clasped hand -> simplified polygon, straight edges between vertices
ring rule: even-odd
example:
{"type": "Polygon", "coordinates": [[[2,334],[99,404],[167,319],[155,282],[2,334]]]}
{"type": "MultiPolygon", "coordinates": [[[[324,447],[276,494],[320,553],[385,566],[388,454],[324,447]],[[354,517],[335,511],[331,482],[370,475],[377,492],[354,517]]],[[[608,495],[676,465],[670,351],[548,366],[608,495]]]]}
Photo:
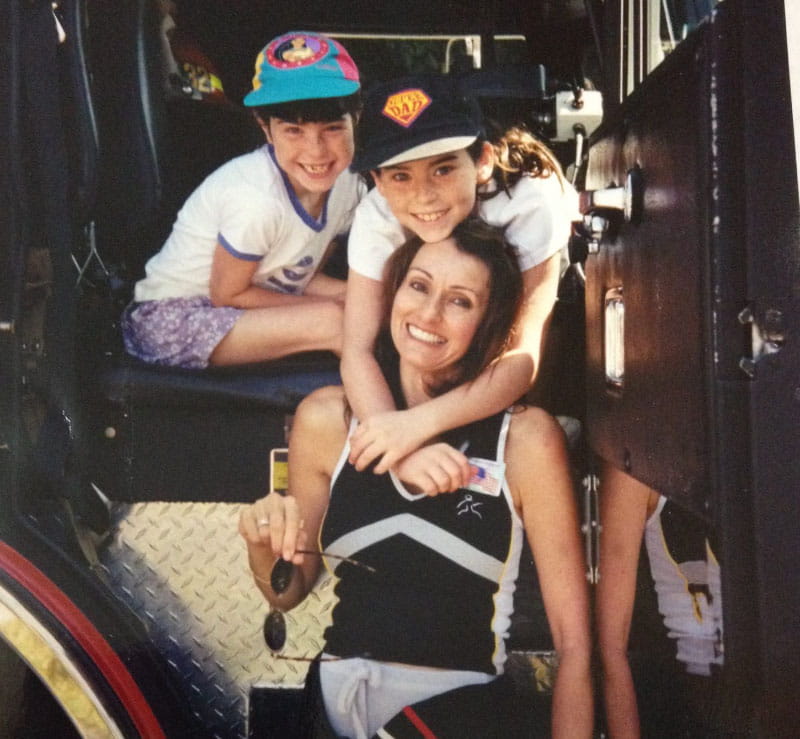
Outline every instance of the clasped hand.
{"type": "Polygon", "coordinates": [[[392,411],[374,415],[360,424],[351,436],[349,460],[358,470],[363,470],[375,461],[374,474],[382,474],[391,469],[403,483],[430,496],[453,491],[467,484],[470,477],[470,467],[465,455],[444,442],[436,442],[422,446],[428,439],[419,433],[419,426],[408,411],[392,411]]]}
{"type": "Polygon", "coordinates": [[[374,414],[360,423],[350,438],[350,449],[349,460],[360,472],[375,462],[374,473],[383,474],[393,467],[402,459],[425,443],[428,437],[420,433],[420,425],[416,423],[409,410],[391,411],[374,414]]]}
{"type": "Polygon", "coordinates": [[[420,491],[429,496],[452,492],[466,485],[471,477],[470,465],[466,456],[447,443],[438,442],[422,447],[398,462],[392,470],[397,477],[409,488],[420,491]]]}

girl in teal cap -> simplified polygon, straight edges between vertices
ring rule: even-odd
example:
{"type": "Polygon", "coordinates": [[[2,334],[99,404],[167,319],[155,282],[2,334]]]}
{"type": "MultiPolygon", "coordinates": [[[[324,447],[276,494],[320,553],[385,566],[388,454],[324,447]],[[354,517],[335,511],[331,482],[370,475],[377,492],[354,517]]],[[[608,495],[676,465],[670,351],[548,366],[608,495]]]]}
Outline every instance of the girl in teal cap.
{"type": "Polygon", "coordinates": [[[366,189],[361,177],[348,171],[354,151],[353,130],[360,106],[358,69],[341,44],[316,33],[290,32],[271,41],[258,55],[252,89],[243,102],[252,109],[267,141],[259,149],[231,160],[209,176],[187,199],[163,248],[146,265],[146,276],[135,286],[134,301],[123,316],[123,334],[127,352],[148,363],[194,368],[261,361],[309,350],[341,351],[345,283],[318,272],[336,238],[349,230],[354,208],[366,189]]]}

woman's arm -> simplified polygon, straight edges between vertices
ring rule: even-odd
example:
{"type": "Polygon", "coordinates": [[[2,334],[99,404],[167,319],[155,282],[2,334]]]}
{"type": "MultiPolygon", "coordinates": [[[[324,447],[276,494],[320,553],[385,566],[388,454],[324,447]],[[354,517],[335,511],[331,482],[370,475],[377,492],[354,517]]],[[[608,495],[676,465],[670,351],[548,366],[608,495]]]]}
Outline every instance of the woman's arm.
{"type": "Polygon", "coordinates": [[[243,509],[240,516],[239,531],[247,545],[249,563],[257,585],[270,603],[283,609],[291,609],[304,599],[316,581],[320,566],[320,557],[301,554],[298,549],[316,549],[320,527],[329,501],[329,489],[331,478],[346,438],[343,391],[341,387],[326,387],[312,393],[299,406],[294,418],[289,448],[289,495],[273,493],[243,509]],[[292,583],[282,595],[275,594],[269,583],[273,564],[279,556],[296,565],[292,583]],[[267,526],[258,526],[266,520],[270,521],[267,526]]]}
{"type": "Polygon", "coordinates": [[[640,735],[639,719],[633,680],[627,656],[628,641],[635,598],[637,570],[643,534],[649,510],[657,501],[657,494],[611,464],[605,463],[601,474],[600,515],[602,534],[600,541],[600,576],[597,589],[596,614],[603,675],[604,702],[610,736],[616,739],[637,739],[640,735]]]}
{"type": "MultiPolygon", "coordinates": [[[[440,396],[406,411],[388,413],[375,407],[372,414],[357,414],[362,421],[352,438],[350,459],[358,469],[364,469],[376,459],[382,456],[374,471],[379,474],[391,468],[429,439],[446,431],[492,415],[510,406],[528,390],[534,378],[549,317],[556,297],[559,274],[560,255],[556,254],[524,273],[525,303],[516,327],[516,340],[510,351],[473,381],[459,386],[440,396]]],[[[356,310],[345,305],[345,346],[347,346],[348,310],[356,310]]],[[[348,305],[350,301],[350,286],[348,286],[348,305]]]]}
{"type": "Polygon", "coordinates": [[[506,475],[514,501],[523,520],[536,565],[545,607],[558,658],[558,669],[553,695],[552,737],[592,737],[594,705],[590,672],[591,644],[588,590],[577,509],[563,432],[557,422],[548,414],[538,408],[528,408],[513,415],[506,450],[506,475]]]}

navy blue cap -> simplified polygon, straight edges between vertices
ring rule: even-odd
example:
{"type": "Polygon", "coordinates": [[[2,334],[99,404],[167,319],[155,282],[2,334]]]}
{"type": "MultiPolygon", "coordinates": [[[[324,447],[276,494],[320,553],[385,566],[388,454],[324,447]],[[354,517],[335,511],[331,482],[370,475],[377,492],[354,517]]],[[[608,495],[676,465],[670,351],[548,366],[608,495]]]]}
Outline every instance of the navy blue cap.
{"type": "Polygon", "coordinates": [[[356,173],[466,148],[482,135],[482,116],[477,100],[463,93],[456,78],[441,75],[415,75],[381,83],[371,88],[365,98],[363,112],[358,124],[356,153],[350,169],[356,173]]]}

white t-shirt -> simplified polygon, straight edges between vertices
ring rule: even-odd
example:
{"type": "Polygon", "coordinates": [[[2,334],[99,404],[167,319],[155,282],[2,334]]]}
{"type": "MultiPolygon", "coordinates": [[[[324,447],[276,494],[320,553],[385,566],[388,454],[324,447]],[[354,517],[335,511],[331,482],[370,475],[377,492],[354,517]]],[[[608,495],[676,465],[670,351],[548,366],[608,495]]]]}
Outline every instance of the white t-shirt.
{"type": "Polygon", "coordinates": [[[136,284],[134,297],[137,302],[179,297],[208,296],[213,255],[218,242],[235,257],[259,263],[252,279],[253,284],[280,292],[301,294],[317,270],[328,246],[335,237],[346,232],[350,226],[357,203],[367,189],[361,177],[346,171],[339,176],[331,190],[319,221],[313,219],[296,199],[293,190],[275,161],[267,144],[256,150],[227,162],[206,178],[190,196],[179,212],[171,233],[161,250],[147,262],[145,277],[136,284]]]}
{"type": "MultiPolygon", "coordinates": [[[[570,235],[571,223],[579,218],[577,194],[572,186],[554,175],[544,178],[522,177],[507,194],[502,191],[490,199],[477,201],[477,213],[486,222],[494,226],[505,227],[506,239],[518,249],[520,268],[525,271],[539,264],[566,247],[570,235]]],[[[348,240],[348,261],[350,268],[362,275],[375,280],[382,280],[384,264],[393,251],[404,243],[412,234],[402,227],[391,211],[385,198],[374,188],[358,205],[348,240]]],[[[478,190],[491,191],[497,188],[493,182],[478,190]]]]}

